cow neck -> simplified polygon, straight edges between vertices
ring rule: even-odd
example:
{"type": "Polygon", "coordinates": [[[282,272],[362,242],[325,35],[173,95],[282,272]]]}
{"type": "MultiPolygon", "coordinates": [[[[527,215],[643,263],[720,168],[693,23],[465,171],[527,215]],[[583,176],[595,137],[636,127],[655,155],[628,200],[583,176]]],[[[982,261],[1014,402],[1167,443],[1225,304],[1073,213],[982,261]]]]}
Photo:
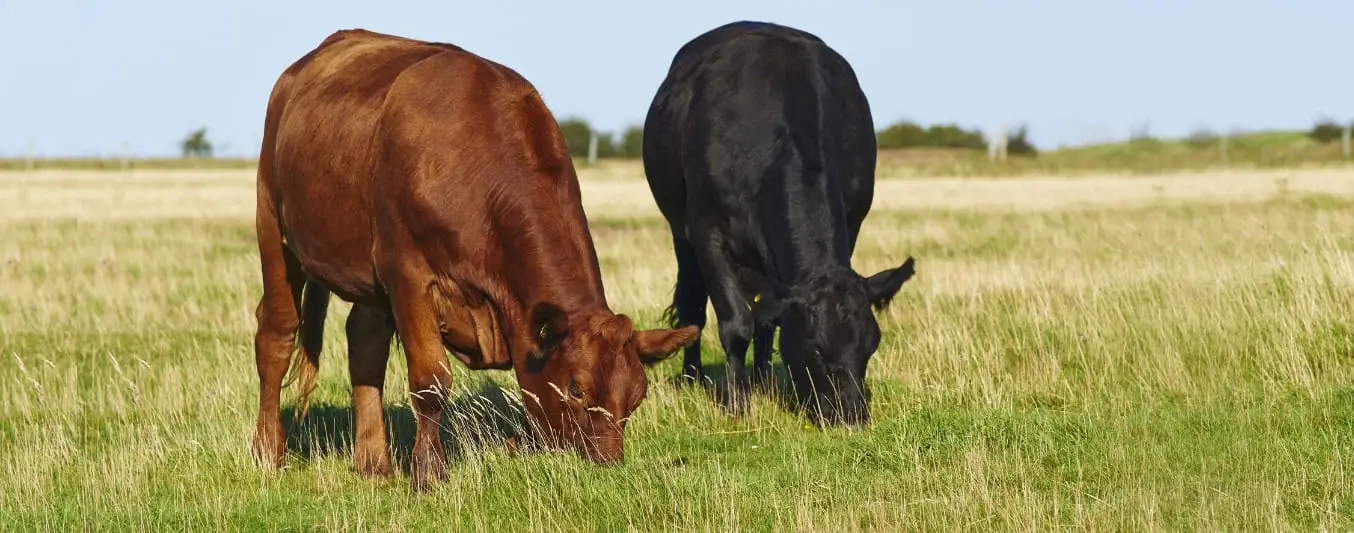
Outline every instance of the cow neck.
{"type": "Polygon", "coordinates": [[[580,206],[576,214],[564,212],[556,204],[519,217],[519,225],[511,233],[516,236],[509,248],[504,250],[509,271],[499,280],[517,305],[514,335],[521,341],[537,333],[529,323],[531,310],[538,304],[548,304],[563,310],[570,321],[593,314],[612,315],[606,301],[595,250],[586,226],[577,222],[584,217],[580,206]]]}
{"type": "Polygon", "coordinates": [[[838,270],[850,270],[850,250],[844,204],[839,187],[821,174],[810,174],[767,184],[780,194],[761,194],[761,219],[771,221],[760,228],[765,246],[761,252],[765,272],[782,284],[793,285],[814,277],[838,270]]]}

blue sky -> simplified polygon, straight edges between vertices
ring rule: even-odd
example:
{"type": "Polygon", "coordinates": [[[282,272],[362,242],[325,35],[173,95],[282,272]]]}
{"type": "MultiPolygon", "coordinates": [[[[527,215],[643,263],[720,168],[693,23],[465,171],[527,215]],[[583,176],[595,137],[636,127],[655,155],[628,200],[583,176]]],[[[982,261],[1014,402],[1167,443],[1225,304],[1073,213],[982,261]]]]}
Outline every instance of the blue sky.
{"type": "Polygon", "coordinates": [[[1184,135],[1202,125],[1218,130],[1307,127],[1320,116],[1354,119],[1354,71],[1348,63],[1354,1],[1159,0],[733,1],[644,2],[640,1],[544,2],[243,0],[204,3],[141,0],[0,0],[0,155],[21,155],[31,141],[40,155],[116,155],[125,142],[137,155],[173,155],[178,141],[189,129],[205,125],[219,149],[235,155],[257,153],[267,95],[277,73],[336,29],[356,27],[454,43],[516,69],[535,84],[557,116],[581,115],[603,130],[639,123],[677,47],[706,29],[740,18],[789,24],[816,33],[853,63],[880,126],[901,118],[988,127],[1002,121],[1028,123],[1036,143],[1043,147],[1123,138],[1144,126],[1157,135],[1184,135]]]}

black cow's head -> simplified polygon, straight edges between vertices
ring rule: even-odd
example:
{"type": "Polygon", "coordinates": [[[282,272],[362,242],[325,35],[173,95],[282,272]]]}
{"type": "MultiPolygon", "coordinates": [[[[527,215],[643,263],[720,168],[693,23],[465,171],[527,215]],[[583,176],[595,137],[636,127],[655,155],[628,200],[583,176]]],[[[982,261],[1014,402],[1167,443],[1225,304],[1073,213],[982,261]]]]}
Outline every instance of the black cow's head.
{"type": "Polygon", "coordinates": [[[881,335],[873,310],[883,309],[914,274],[914,259],[909,257],[901,266],[882,271],[866,278],[849,269],[839,269],[821,273],[788,288],[748,269],[741,270],[741,281],[750,294],[753,319],[762,325],[779,321],[782,358],[790,372],[801,401],[806,406],[811,417],[821,424],[857,426],[869,422],[869,410],[863,385],[868,361],[878,347],[881,335]]]}

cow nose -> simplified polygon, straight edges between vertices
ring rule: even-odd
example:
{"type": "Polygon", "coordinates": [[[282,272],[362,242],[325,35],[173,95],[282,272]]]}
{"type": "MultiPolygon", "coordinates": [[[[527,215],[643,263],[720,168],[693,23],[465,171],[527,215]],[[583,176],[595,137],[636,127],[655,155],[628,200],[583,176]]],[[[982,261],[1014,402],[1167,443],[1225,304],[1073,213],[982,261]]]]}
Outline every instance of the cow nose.
{"type": "Polygon", "coordinates": [[[869,419],[867,415],[852,412],[848,412],[841,416],[837,421],[841,426],[850,431],[859,431],[868,425],[869,419]]]}
{"type": "Polygon", "coordinates": [[[853,399],[850,403],[846,403],[837,414],[835,422],[849,430],[856,431],[862,429],[870,423],[870,414],[867,405],[864,404],[863,400],[853,399]]]}
{"type": "Polygon", "coordinates": [[[623,445],[614,437],[604,436],[600,438],[588,438],[581,444],[583,455],[590,461],[598,465],[604,466],[615,465],[623,462],[624,456],[623,445]]]}
{"type": "Polygon", "coordinates": [[[621,464],[624,458],[622,453],[590,452],[586,454],[588,459],[595,464],[602,466],[613,466],[621,464]]]}

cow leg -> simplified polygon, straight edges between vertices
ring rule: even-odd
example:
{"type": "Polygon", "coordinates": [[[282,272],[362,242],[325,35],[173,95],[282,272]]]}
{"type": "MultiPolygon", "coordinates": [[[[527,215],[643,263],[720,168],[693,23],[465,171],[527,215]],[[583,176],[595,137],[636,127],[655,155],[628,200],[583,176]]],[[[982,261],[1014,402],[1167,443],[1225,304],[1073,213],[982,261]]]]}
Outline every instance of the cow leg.
{"type": "Polygon", "coordinates": [[[396,274],[388,286],[395,325],[407,357],[409,388],[416,417],[416,435],[411,461],[412,488],[416,491],[427,491],[433,482],[446,478],[446,456],[439,432],[444,402],[451,387],[451,376],[427,282],[417,281],[420,277],[405,270],[396,274]]]}
{"type": "Polygon", "coordinates": [[[741,412],[746,403],[747,395],[746,356],[754,330],[751,313],[737,279],[733,263],[723,254],[709,248],[717,249],[717,244],[711,239],[712,245],[697,255],[706,278],[709,297],[718,319],[719,336],[726,356],[726,379],[730,395],[730,406],[736,412],[741,412]]]}
{"type": "MultiPolygon", "coordinates": [[[[673,242],[677,261],[678,270],[673,302],[675,317],[674,328],[692,324],[703,329],[706,322],[706,309],[708,298],[695,252],[688,240],[674,236],[673,242]]],[[[699,336],[696,341],[684,348],[682,375],[698,384],[702,382],[701,344],[699,336]]]]}
{"type": "Polygon", "coordinates": [[[346,323],[346,330],[349,346],[349,366],[352,388],[352,398],[356,423],[356,440],[354,452],[354,469],[365,477],[386,477],[392,474],[383,416],[383,391],[391,340],[396,329],[390,312],[385,308],[355,303],[346,323]]]}
{"type": "Polygon", "coordinates": [[[256,461],[264,466],[281,467],[285,455],[286,439],[280,416],[280,394],[282,381],[295,345],[296,335],[300,325],[300,313],[305,277],[296,260],[283,246],[281,233],[273,212],[261,207],[258,212],[257,229],[263,287],[263,294],[256,308],[257,331],[254,340],[257,372],[259,379],[258,416],[251,451],[256,461]]]}
{"type": "Polygon", "coordinates": [[[776,329],[774,325],[757,325],[754,331],[753,348],[754,358],[752,380],[754,385],[766,385],[769,381],[771,374],[774,336],[776,329]]]}

